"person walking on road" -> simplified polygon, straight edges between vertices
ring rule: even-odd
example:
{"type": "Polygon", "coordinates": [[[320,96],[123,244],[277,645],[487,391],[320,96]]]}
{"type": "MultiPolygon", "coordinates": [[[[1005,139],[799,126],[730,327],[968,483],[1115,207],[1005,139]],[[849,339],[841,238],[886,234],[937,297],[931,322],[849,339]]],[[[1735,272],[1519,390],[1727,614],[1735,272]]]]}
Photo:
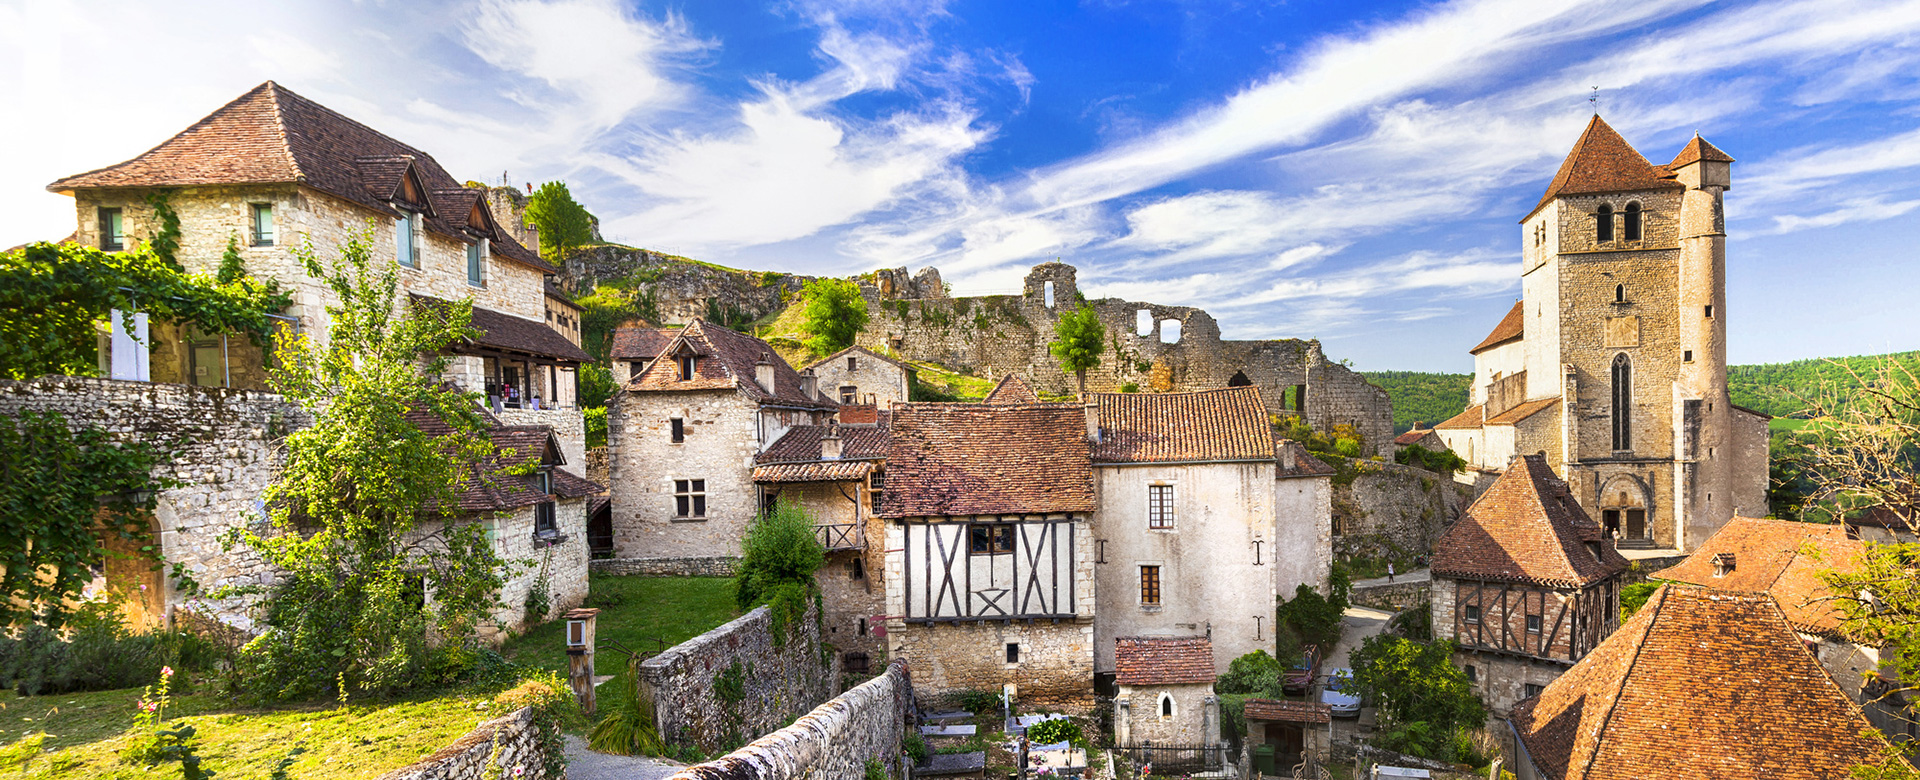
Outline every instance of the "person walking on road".
{"type": "Polygon", "coordinates": [[[1394,582],[1395,574],[1393,562],[1389,561],[1387,565],[1387,578],[1390,584],[1394,582]]]}

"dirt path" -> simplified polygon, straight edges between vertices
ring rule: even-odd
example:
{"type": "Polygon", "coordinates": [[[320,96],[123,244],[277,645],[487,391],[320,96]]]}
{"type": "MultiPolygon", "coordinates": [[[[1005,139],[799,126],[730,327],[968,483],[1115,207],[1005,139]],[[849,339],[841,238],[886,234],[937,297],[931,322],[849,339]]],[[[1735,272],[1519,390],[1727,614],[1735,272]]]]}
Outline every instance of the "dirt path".
{"type": "Polygon", "coordinates": [[[665,780],[684,767],[677,762],[659,758],[618,756],[592,751],[580,737],[566,734],[564,753],[568,761],[566,776],[568,780],[665,780]]]}

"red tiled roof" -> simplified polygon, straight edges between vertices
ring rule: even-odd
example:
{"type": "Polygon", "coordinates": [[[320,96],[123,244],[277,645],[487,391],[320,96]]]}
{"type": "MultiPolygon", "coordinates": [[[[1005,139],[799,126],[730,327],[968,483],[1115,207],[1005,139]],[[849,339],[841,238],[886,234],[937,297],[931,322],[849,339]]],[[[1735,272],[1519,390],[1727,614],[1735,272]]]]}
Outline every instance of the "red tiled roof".
{"type": "Polygon", "coordinates": [[[983,400],[982,403],[993,404],[1031,404],[1040,402],[1038,395],[1024,377],[1018,374],[1009,374],[1001,379],[983,400]]]}
{"type": "Polygon", "coordinates": [[[1300,443],[1286,439],[1282,439],[1275,435],[1275,452],[1278,478],[1330,476],[1336,473],[1336,469],[1312,454],[1300,443]]]}
{"type": "Polygon", "coordinates": [[[683,381],[679,377],[679,366],[675,360],[658,360],[627,384],[627,390],[635,392],[673,392],[689,390],[736,389],[758,402],[815,409],[834,409],[837,405],[827,400],[815,400],[801,393],[801,376],[763,340],[697,319],[678,331],[674,340],[658,354],[663,355],[685,348],[697,356],[695,378],[683,381]],[[769,392],[758,384],[756,364],[764,359],[774,367],[774,392],[769,392]]]}
{"type": "Polygon", "coordinates": [[[1721,590],[1765,592],[1774,596],[1787,619],[1799,630],[1836,636],[1842,619],[1839,610],[1828,600],[1832,595],[1817,573],[1824,569],[1853,570],[1866,546],[1864,542],[1847,538],[1845,526],[1735,517],[1679,564],[1650,575],[1655,578],[1678,581],[1721,590]],[[1716,576],[1716,557],[1729,555],[1734,568],[1724,576],[1716,576]],[[1817,558],[1804,553],[1809,549],[1817,552],[1817,558]]]}
{"type": "MultiPolygon", "coordinates": [[[[117,187],[173,187],[296,182],[389,216],[399,216],[388,202],[403,190],[401,182],[411,176],[417,181],[428,230],[465,242],[483,232],[469,222],[471,199],[449,196],[465,189],[429,155],[267,81],[152,149],[126,162],[60,179],[47,186],[54,192],[117,187]]],[[[493,254],[552,274],[559,271],[517,242],[507,231],[494,230],[490,218],[484,217],[493,254]]]]}
{"type": "Polygon", "coordinates": [[[1665,167],[1670,170],[1676,170],[1687,165],[1704,160],[1709,161],[1730,163],[1735,162],[1734,158],[1697,135],[1693,138],[1669,164],[1665,167]]]}
{"type": "Polygon", "coordinates": [[[1434,428],[1417,428],[1401,434],[1394,439],[1394,444],[1401,446],[1407,446],[1415,444],[1433,434],[1434,428]]]}
{"type": "Polygon", "coordinates": [[[1672,174],[1663,167],[1654,166],[1596,114],[1562,164],[1539,203],[1527,218],[1559,196],[1657,189],[1678,189],[1683,186],[1671,180],[1672,174]]]}
{"type": "MultiPolygon", "coordinates": [[[[811,462],[821,460],[821,441],[829,426],[802,425],[791,428],[777,441],[755,457],[756,464],[811,462]]],[[[883,458],[887,455],[890,414],[882,413],[874,424],[842,424],[833,427],[842,441],[842,460],[875,460],[883,458]]]]}
{"type": "Polygon", "coordinates": [[[883,502],[886,517],[1092,512],[1096,507],[1083,409],[1075,404],[992,405],[968,403],[913,403],[896,406],[891,413],[892,436],[887,453],[888,471],[883,502]]]}
{"type": "Polygon", "coordinates": [[[1256,721],[1298,722],[1307,723],[1328,723],[1331,719],[1331,706],[1325,703],[1287,700],[1247,699],[1244,705],[1244,715],[1246,719],[1256,721]]]}
{"type": "Polygon", "coordinates": [[[1534,583],[1551,587],[1578,587],[1616,575],[1629,567],[1598,524],[1592,521],[1576,502],[1564,482],[1555,477],[1542,456],[1528,455],[1518,459],[1474,502],[1435,545],[1430,570],[1437,576],[1534,583]],[[1598,559],[1585,544],[1598,543],[1598,559]]]}
{"type": "MultiPolygon", "coordinates": [[[[468,468],[456,489],[459,508],[466,512],[500,511],[538,504],[554,499],[582,498],[605,491],[604,487],[559,468],[564,459],[550,425],[503,425],[487,411],[481,409],[477,412],[485,425],[484,433],[490,444],[491,455],[468,468]],[[512,468],[534,462],[547,466],[551,473],[551,494],[539,492],[535,475],[510,473],[512,468]]],[[[452,435],[454,428],[428,411],[416,408],[405,417],[424,433],[436,437],[452,435]]]]}
{"type": "Polygon", "coordinates": [[[1541,411],[1553,407],[1561,401],[1560,397],[1555,397],[1524,402],[1498,414],[1486,421],[1487,425],[1513,425],[1541,411]]]}
{"type": "Polygon", "coordinates": [[[1476,404],[1469,407],[1459,414],[1436,425],[1434,430],[1441,430],[1472,429],[1482,427],[1485,421],[1484,416],[1484,405],[1476,404]]]}
{"type": "Polygon", "coordinates": [[[1273,430],[1258,389],[1250,386],[1180,393],[1094,393],[1087,397],[1096,405],[1102,439],[1092,448],[1095,463],[1129,463],[1266,460],[1274,458],[1273,430]]]}
{"type": "Polygon", "coordinates": [[[1207,637],[1120,637],[1115,640],[1116,683],[1124,685],[1210,684],[1215,680],[1212,645],[1207,637]]]}
{"type": "Polygon", "coordinates": [[[1516,301],[1507,313],[1485,339],[1470,350],[1470,354],[1476,354],[1502,344],[1524,338],[1524,301],[1516,301]]]}
{"type": "MultiPolygon", "coordinates": [[[[544,322],[524,318],[473,306],[470,325],[481,333],[467,342],[476,346],[549,358],[565,363],[584,363],[593,361],[592,357],[544,322]]],[[[415,293],[410,295],[416,306],[428,309],[438,308],[450,302],[440,299],[415,293]]]]}
{"type": "Polygon", "coordinates": [[[875,467],[873,461],[856,461],[818,461],[803,463],[783,463],[755,466],[752,472],[752,478],[755,483],[782,483],[864,481],[875,467]]]}
{"type": "Polygon", "coordinates": [[[620,327],[612,331],[610,350],[610,358],[616,360],[652,360],[680,333],[681,328],[620,327]]]}
{"type": "Polygon", "coordinates": [[[1850,766],[1878,760],[1887,744],[1806,649],[1772,598],[1764,594],[1722,592],[1670,583],[1657,591],[1636,615],[1539,694],[1514,706],[1510,721],[1536,767],[1551,780],[1693,780],[1697,778],[1768,778],[1772,780],[1811,780],[1849,776],[1850,766]]]}

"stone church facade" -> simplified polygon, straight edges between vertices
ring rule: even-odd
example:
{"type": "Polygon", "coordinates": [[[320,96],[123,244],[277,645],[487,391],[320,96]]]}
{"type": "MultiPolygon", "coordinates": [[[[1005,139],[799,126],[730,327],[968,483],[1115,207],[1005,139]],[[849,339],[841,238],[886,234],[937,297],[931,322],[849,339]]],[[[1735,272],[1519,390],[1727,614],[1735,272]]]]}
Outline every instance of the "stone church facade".
{"type": "Polygon", "coordinates": [[[1596,115],[1537,206],[1521,223],[1523,235],[1522,299],[1477,347],[1469,409],[1436,427],[1442,440],[1471,464],[1465,477],[1486,485],[1517,455],[1542,453],[1584,507],[1624,546],[1686,550],[1698,545],[1735,514],[1764,512],[1767,474],[1767,415],[1734,406],[1727,393],[1724,192],[1731,188],[1730,157],[1697,136],[1667,165],[1653,165],[1596,115]]]}

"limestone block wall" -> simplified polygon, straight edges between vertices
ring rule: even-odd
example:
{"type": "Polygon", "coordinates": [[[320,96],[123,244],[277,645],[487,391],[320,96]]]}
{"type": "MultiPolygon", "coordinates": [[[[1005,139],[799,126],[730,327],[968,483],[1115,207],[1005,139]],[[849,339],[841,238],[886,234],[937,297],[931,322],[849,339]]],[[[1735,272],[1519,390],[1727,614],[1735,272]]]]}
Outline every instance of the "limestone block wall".
{"type": "Polygon", "coordinates": [[[736,556],[746,527],[759,510],[758,488],[751,480],[752,459],[758,450],[757,406],[733,389],[674,393],[620,393],[609,403],[609,484],[616,556],[627,558],[671,558],[736,556]],[[705,517],[679,518],[674,492],[676,480],[705,480],[705,517]],[[671,419],[684,420],[684,441],[671,441],[671,419]]]}
{"type": "Polygon", "coordinates": [[[482,723],[471,732],[425,759],[412,765],[383,775],[379,780],[485,780],[489,778],[514,778],[524,780],[560,780],[548,776],[545,771],[546,756],[541,746],[538,727],[534,722],[532,708],[522,708],[514,713],[482,723]]]}
{"type": "MultiPolygon", "coordinates": [[[[49,376],[24,382],[0,380],[0,414],[16,416],[26,412],[59,412],[72,424],[100,426],[122,441],[144,441],[171,451],[172,458],[158,474],[182,484],[159,492],[155,513],[161,552],[169,563],[184,563],[203,587],[210,589],[226,585],[258,585],[267,565],[242,549],[224,550],[219,537],[233,527],[248,526],[264,530],[268,521],[259,498],[275,473],[274,444],[288,432],[310,424],[310,417],[278,395],[251,391],[87,378],[49,376]]],[[[251,625],[240,600],[194,604],[196,610],[244,628],[251,625]]],[[[166,606],[184,605],[187,597],[166,583],[166,606]]]]}
{"type": "Polygon", "coordinates": [[[574,475],[586,477],[589,463],[585,443],[584,420],[582,411],[576,408],[568,409],[504,409],[494,414],[505,425],[551,425],[566,461],[564,468],[574,475]]]}
{"type": "Polygon", "coordinates": [[[827,398],[840,402],[847,387],[852,389],[853,403],[872,403],[884,409],[896,402],[910,401],[907,370],[895,363],[856,351],[847,355],[823,360],[810,366],[815,372],[820,393],[827,398]],[[848,369],[848,360],[853,359],[854,368],[848,369]]]}
{"type": "Polygon", "coordinates": [[[706,557],[663,558],[617,558],[593,560],[589,561],[590,573],[596,575],[733,577],[739,560],[736,556],[710,556],[706,557]]]}
{"type": "Polygon", "coordinates": [[[835,780],[864,777],[868,760],[879,761],[890,777],[905,777],[907,769],[902,758],[904,736],[918,718],[910,671],[904,662],[894,662],[881,674],[808,712],[790,726],[768,734],[718,759],[689,767],[672,776],[671,780],[835,780]]]}
{"type": "Polygon", "coordinates": [[[1273,569],[1276,596],[1290,597],[1301,583],[1320,590],[1328,583],[1333,559],[1333,486],[1330,476],[1277,478],[1274,485],[1276,518],[1273,569]]]}
{"type": "Polygon", "coordinates": [[[731,749],[788,722],[831,698],[838,674],[834,659],[822,650],[817,608],[810,608],[804,617],[791,623],[777,643],[771,608],[765,606],[644,661],[639,669],[643,690],[655,702],[657,727],[663,739],[711,753],[731,749]]]}
{"type": "Polygon", "coordinates": [[[1094,706],[1094,626],[1091,618],[1069,621],[988,621],[890,626],[888,630],[889,658],[907,661],[918,670],[917,693],[924,698],[942,697],[963,691],[1000,692],[1005,684],[1015,684],[1017,701],[1025,711],[1057,710],[1074,714],[1089,714],[1094,706]],[[1006,645],[1019,645],[1019,662],[1006,662],[1006,645]]]}
{"type": "Polygon", "coordinates": [[[583,604],[588,594],[589,553],[586,536],[586,499],[556,501],[555,516],[559,532],[566,541],[551,545],[537,545],[533,537],[534,509],[526,506],[492,519],[497,553],[506,561],[527,564],[516,570],[500,591],[502,606],[494,618],[506,630],[519,631],[583,604]],[[525,608],[527,596],[543,577],[548,589],[550,607],[546,615],[527,615],[525,608]]]}
{"type": "Polygon", "coordinates": [[[1448,475],[1393,463],[1364,461],[1351,464],[1360,470],[1348,484],[1333,486],[1334,544],[1337,553],[1348,556],[1380,557],[1430,554],[1437,539],[1473,499],[1472,487],[1456,482],[1448,475]]]}
{"type": "Polygon", "coordinates": [[[1350,593],[1350,602],[1354,604],[1396,611],[1412,608],[1430,601],[1429,582],[1396,582],[1367,586],[1354,586],[1350,593]]]}
{"type": "Polygon", "coordinates": [[[1575,449],[1580,459],[1613,458],[1611,368],[1616,355],[1625,354],[1632,365],[1633,378],[1631,455],[1640,458],[1674,458],[1674,382],[1683,358],[1673,296],[1678,284],[1676,249],[1641,252],[1614,252],[1575,256],[1562,264],[1560,325],[1563,336],[1560,360],[1572,366],[1577,387],[1575,449]],[[1616,285],[1625,286],[1626,303],[1614,303],[1616,285]]]}
{"type": "Polygon", "coordinates": [[[1116,745],[1135,745],[1149,742],[1156,745],[1187,746],[1213,744],[1219,741],[1220,730],[1218,704],[1211,682],[1206,684],[1137,686],[1121,685],[1115,699],[1114,738],[1116,745]],[[1171,714],[1163,714],[1162,698],[1172,700],[1171,714]]]}
{"type": "Polygon", "coordinates": [[[1571,667],[1570,663],[1565,664],[1495,653],[1460,650],[1455,653],[1453,658],[1455,665],[1465,669],[1472,666],[1475,681],[1471,686],[1487,705],[1491,718],[1505,718],[1513,705],[1527,698],[1526,686],[1530,684],[1544,688],[1571,667]]]}

